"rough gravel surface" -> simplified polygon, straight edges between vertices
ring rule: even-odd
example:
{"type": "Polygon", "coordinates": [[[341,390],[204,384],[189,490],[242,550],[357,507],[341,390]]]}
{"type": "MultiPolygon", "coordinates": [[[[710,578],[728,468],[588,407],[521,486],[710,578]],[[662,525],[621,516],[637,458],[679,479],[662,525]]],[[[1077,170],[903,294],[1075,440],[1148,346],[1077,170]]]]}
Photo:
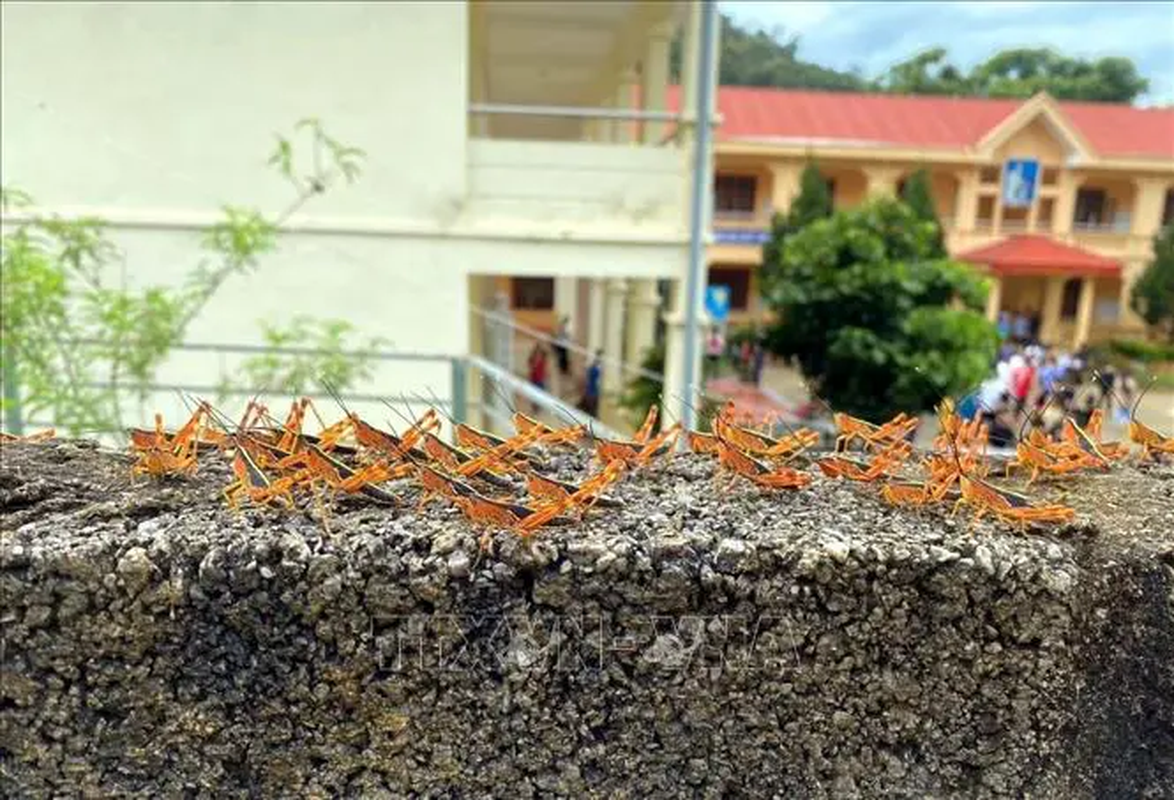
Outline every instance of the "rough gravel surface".
{"type": "MultiPolygon", "coordinates": [[[[1023,534],[938,513],[890,510],[864,487],[823,480],[797,494],[715,490],[712,463],[690,455],[630,477],[613,492],[625,505],[524,541],[499,533],[488,555],[457,511],[438,504],[417,514],[414,489],[404,486],[401,509],[345,502],[330,515],[329,535],[311,512],[227,511],[220,497],[228,469],[209,459],[194,480],[130,483],[128,460],[82,441],[0,449],[0,796],[399,797],[1174,797],[1174,468],[1130,466],[1040,489],[1039,496],[1068,500],[1080,513],[1074,525],[1023,534]]],[[[558,464],[567,476],[582,474],[582,457],[566,456],[558,464]]]]}

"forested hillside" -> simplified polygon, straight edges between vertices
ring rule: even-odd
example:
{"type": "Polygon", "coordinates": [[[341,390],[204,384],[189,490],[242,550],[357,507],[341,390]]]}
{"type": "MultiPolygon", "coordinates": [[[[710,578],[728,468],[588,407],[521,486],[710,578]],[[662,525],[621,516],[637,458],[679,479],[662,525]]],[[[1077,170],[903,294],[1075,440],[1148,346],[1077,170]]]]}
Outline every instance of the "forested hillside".
{"type": "MultiPolygon", "coordinates": [[[[1027,98],[1042,90],[1059,99],[1131,103],[1148,90],[1148,81],[1140,75],[1131,59],[1124,57],[1107,57],[1091,60],[1069,57],[1042,47],[1003,50],[967,71],[955,66],[945,48],[933,48],[894,65],[881,75],[871,77],[822,66],[798,57],[799,38],[781,33],[743,28],[722,14],[720,82],[728,85],[912,94],[982,96],[1008,98],[1027,98]]],[[[679,75],[680,51],[679,42],[673,48],[673,75],[679,75]]]]}

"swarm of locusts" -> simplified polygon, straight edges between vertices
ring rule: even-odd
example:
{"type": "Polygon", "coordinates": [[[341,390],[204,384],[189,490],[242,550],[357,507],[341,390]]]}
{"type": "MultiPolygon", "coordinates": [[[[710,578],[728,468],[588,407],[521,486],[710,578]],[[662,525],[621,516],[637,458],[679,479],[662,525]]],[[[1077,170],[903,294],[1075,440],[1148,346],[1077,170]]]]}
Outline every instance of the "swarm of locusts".
{"type": "MultiPolygon", "coordinates": [[[[920,420],[902,413],[879,426],[843,413],[832,413],[837,435],[834,452],[814,453],[821,436],[811,429],[787,427],[786,435],[773,435],[775,419],[756,422],[739,414],[731,401],[714,416],[709,433],[684,429],[678,421],[655,435],[658,407],[651,406],[640,428],[630,439],[603,439],[582,423],[554,428],[517,411],[512,418],[515,434],[505,438],[450,419],[453,442],[441,438],[442,412],[430,408],[398,433],[377,427],[342,405],[344,417],[313,435],[302,430],[308,412],[318,413],[309,397],[295,400],[282,421],[272,417],[265,405],[252,400],[236,424],[202,400],[182,428],[169,432],[158,414],[154,429],[130,429],[132,474],[159,478],[194,475],[202,455],[219,450],[230,462],[234,479],[222,492],[233,510],[245,503],[294,509],[309,497],[328,526],[325,500],[355,494],[377,504],[400,505],[402,496],[391,487],[404,480],[419,488],[419,509],[436,500],[454,505],[488,537],[493,530],[508,530],[526,538],[545,526],[571,523],[596,510],[619,507],[620,501],[606,492],[627,475],[669,459],[681,447],[716,460],[715,479],[726,488],[741,480],[767,491],[795,491],[810,486],[817,471],[830,479],[845,479],[873,489],[881,500],[896,507],[967,506],[976,520],[988,515],[1023,530],[1036,523],[1063,523],[1075,519],[1074,508],[1042,503],[996,484],[995,472],[1029,471],[1028,487],[1041,477],[1068,478],[1082,472],[1108,471],[1140,446],[1142,459],[1174,456],[1174,439],[1136,420],[1136,403],[1131,412],[1127,443],[1102,441],[1103,412],[1096,410],[1084,426],[1066,418],[1057,439],[1037,429],[1020,433],[1014,457],[999,459],[987,455],[988,431],[980,419],[963,420],[948,397],[936,408],[940,431],[927,452],[918,452],[910,442],[920,420]],[[587,449],[593,454],[587,475],[577,483],[555,477],[549,459],[554,450],[587,449]]],[[[22,441],[45,441],[54,434],[47,430],[22,441]]],[[[20,440],[6,433],[1,441],[20,440]]]]}

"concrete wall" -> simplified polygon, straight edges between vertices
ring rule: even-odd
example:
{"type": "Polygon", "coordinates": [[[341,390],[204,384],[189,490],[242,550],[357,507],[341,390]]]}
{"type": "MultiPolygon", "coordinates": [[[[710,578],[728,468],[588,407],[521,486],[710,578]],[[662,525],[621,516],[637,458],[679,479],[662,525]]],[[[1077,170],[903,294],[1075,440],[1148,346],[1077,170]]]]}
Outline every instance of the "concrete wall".
{"type": "Polygon", "coordinates": [[[799,495],[714,494],[710,474],[695,457],[634,475],[617,490],[626,506],[569,528],[543,530],[531,542],[500,534],[491,554],[479,551],[476,531],[445,510],[342,508],[327,535],[306,516],[256,511],[236,518],[219,505],[220,473],[210,459],[195,480],[128,487],[125,463],[69,442],[7,449],[0,470],[0,594],[6,648],[0,667],[0,794],[11,797],[193,796],[828,797],[1038,798],[1052,800],[1167,796],[1174,774],[1173,558],[1159,471],[1104,476],[1115,488],[1084,501],[1120,500],[1122,527],[1076,525],[1064,537],[1025,535],[884,508],[861,492],[825,483],[799,495]]]}
{"type": "Polygon", "coordinates": [[[1019,158],[1040,160],[1041,165],[1056,166],[1065,162],[1065,145],[1042,117],[1037,117],[1011,136],[995,153],[995,161],[1000,164],[1008,159],[1019,158]]]}

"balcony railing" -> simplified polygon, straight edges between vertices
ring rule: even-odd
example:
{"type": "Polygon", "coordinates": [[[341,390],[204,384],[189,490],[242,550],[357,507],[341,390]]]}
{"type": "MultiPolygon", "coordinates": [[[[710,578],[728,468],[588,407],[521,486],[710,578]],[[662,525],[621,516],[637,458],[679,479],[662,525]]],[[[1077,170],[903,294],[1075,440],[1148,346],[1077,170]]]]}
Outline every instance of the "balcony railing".
{"type": "Polygon", "coordinates": [[[1108,221],[1074,221],[1072,228],[1074,232],[1089,233],[1126,234],[1130,232],[1130,226],[1127,220],[1123,221],[1110,220],[1108,221]]]}
{"type": "MultiPolygon", "coordinates": [[[[576,121],[583,122],[623,122],[661,125],[665,131],[649,146],[660,146],[676,144],[682,131],[690,129],[697,123],[697,116],[680,112],[626,108],[559,106],[496,103],[470,103],[467,110],[470,117],[481,119],[497,118],[534,120],[533,131],[524,138],[571,140],[582,140],[584,136],[552,135],[542,135],[553,126],[561,134],[568,134],[568,126],[557,127],[559,122],[576,121]]],[[[720,115],[714,115],[710,121],[716,126],[722,121],[720,115]]],[[[615,144],[641,144],[639,138],[629,142],[615,142],[615,144]]],[[[511,138],[485,135],[476,138],[511,138]]]]}
{"type": "Polygon", "coordinates": [[[715,220],[725,222],[748,223],[758,222],[763,220],[765,216],[756,211],[732,210],[715,209],[714,214],[715,220]]]}

